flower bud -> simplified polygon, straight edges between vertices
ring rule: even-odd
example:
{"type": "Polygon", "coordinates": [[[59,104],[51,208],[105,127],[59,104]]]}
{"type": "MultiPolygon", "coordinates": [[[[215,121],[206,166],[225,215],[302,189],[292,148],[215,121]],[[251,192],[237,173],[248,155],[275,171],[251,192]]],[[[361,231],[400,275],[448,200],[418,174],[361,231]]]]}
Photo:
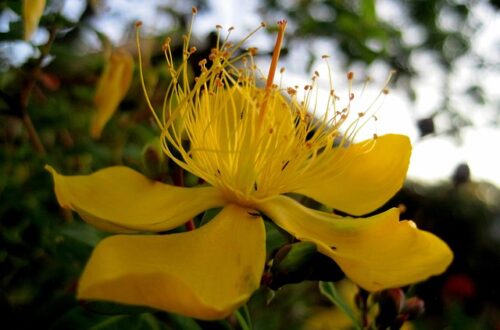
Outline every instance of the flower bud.
{"type": "Polygon", "coordinates": [[[46,4],[46,0],[24,0],[23,2],[22,13],[24,29],[24,33],[23,37],[25,41],[29,41],[34,33],[38,27],[39,22],[44,10],[46,4]]]}
{"type": "Polygon", "coordinates": [[[277,252],[274,257],[271,269],[272,279],[269,286],[273,289],[276,289],[286,284],[302,282],[310,272],[310,264],[313,256],[317,251],[316,244],[309,242],[300,242],[296,243],[283,245],[277,252]]]}
{"type": "Polygon", "coordinates": [[[107,60],[104,70],[100,78],[94,99],[96,110],[92,122],[90,130],[90,136],[96,139],[99,138],[105,125],[114,113],[125,96],[131,84],[133,72],[133,57],[125,50],[122,49],[113,51],[107,60]]]}

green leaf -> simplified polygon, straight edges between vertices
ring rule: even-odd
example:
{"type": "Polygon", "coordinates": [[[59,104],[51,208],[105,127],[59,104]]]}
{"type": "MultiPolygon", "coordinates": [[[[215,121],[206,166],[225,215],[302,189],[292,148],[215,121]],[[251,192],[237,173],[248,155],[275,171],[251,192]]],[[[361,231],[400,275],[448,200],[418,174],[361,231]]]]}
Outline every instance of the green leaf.
{"type": "Polygon", "coordinates": [[[184,330],[202,330],[202,327],[193,319],[182,315],[171,313],[169,315],[169,322],[175,329],[184,330]]]}
{"type": "Polygon", "coordinates": [[[376,22],[376,13],[375,0],[362,0],[361,3],[361,13],[367,22],[373,23],[376,22]]]}
{"type": "Polygon", "coordinates": [[[344,298],[337,290],[333,282],[326,282],[320,281],[319,286],[320,292],[325,296],[332,302],[347,316],[351,319],[355,328],[359,330],[362,330],[362,327],[360,321],[355,315],[353,310],[351,308],[346,302],[344,298]]]}

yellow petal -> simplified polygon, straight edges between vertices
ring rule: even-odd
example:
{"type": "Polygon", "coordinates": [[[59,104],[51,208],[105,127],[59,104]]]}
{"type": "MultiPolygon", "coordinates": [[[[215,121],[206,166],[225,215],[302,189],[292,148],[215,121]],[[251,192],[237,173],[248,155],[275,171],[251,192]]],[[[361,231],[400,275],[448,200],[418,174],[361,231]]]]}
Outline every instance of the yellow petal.
{"type": "Polygon", "coordinates": [[[123,49],[119,49],[112,52],[107,62],[104,70],[101,76],[96,92],[94,100],[96,111],[93,118],[91,126],[91,136],[94,138],[99,138],[105,125],[117,109],[120,103],[125,96],[131,84],[133,71],[133,59],[130,53],[123,49]]]}
{"type": "Polygon", "coordinates": [[[104,239],[95,249],[86,267],[79,283],[78,292],[79,299],[90,299],[105,300],[128,304],[144,305],[201,319],[211,320],[225,318],[246,301],[259,286],[265,262],[265,228],[261,218],[247,213],[251,211],[232,204],[227,206],[208,224],[194,231],[169,235],[117,235],[104,239]]]}
{"type": "Polygon", "coordinates": [[[389,134],[377,138],[373,143],[366,141],[348,146],[344,149],[335,149],[338,154],[338,161],[312,177],[304,176],[303,187],[293,192],[295,192],[308,196],[326,205],[354,215],[361,215],[372,211],[381,206],[400,189],[406,176],[411,152],[411,145],[408,137],[402,135],[389,134]]]}
{"type": "Polygon", "coordinates": [[[207,209],[224,205],[225,201],[215,189],[210,187],[194,188],[187,188],[177,187],[150,180],[132,169],[120,166],[107,168],[89,175],[75,176],[65,176],[58,174],[50,165],[45,168],[52,173],[54,179],[55,191],[59,204],[63,207],[76,211],[88,222],[101,229],[110,231],[123,232],[139,230],[150,231],[162,231],[174,228],[207,209]]]}
{"type": "Polygon", "coordinates": [[[31,39],[32,35],[38,27],[39,22],[44,10],[46,4],[46,0],[24,0],[23,3],[22,11],[24,30],[24,40],[27,41],[31,39]]]}
{"type": "Polygon", "coordinates": [[[399,213],[397,209],[392,209],[368,218],[341,218],[335,215],[306,208],[297,202],[285,196],[279,196],[259,205],[259,209],[266,213],[275,223],[286,230],[299,239],[316,243],[320,251],[334,260],[349,278],[365,289],[375,291],[387,288],[398,287],[425,280],[429,277],[444,272],[452,260],[453,256],[451,251],[445,243],[431,233],[417,229],[412,221],[399,221],[399,213]]]}

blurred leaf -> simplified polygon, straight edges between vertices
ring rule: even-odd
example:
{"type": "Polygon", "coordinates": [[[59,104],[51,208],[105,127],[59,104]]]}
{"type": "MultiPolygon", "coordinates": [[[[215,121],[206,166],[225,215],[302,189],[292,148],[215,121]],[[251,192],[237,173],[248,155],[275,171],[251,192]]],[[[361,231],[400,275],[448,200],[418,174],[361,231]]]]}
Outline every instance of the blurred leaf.
{"type": "Polygon", "coordinates": [[[95,247],[100,240],[109,235],[102,231],[100,231],[89,225],[83,222],[79,221],[73,221],[61,227],[60,233],[67,237],[71,238],[75,240],[91,247],[95,247]]]}
{"type": "Polygon", "coordinates": [[[377,19],[376,15],[376,11],[375,0],[361,0],[361,13],[364,18],[369,22],[374,23],[377,19]]]}
{"type": "Polygon", "coordinates": [[[363,328],[349,305],[345,301],[343,296],[339,293],[335,287],[334,283],[330,282],[326,282],[320,281],[319,286],[320,292],[325,296],[340,309],[344,313],[351,319],[355,328],[359,330],[363,328]]]}

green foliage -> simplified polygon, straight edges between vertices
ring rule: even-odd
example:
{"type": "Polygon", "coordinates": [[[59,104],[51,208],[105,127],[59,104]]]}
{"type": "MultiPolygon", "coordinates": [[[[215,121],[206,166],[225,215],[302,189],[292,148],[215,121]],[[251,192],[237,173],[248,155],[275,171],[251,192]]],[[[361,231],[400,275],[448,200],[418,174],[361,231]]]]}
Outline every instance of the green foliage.
{"type": "MultiPolygon", "coordinates": [[[[464,105],[453,101],[450,86],[458,69],[463,68],[463,59],[468,58],[475,62],[471,70],[498,72],[498,65],[487,58],[486,54],[479,53],[471,46],[471,39],[480,33],[483,24],[476,21],[473,7],[479,4],[475,1],[445,1],[441,0],[421,1],[383,1],[391,9],[389,14],[377,11],[377,0],[338,1],[320,0],[288,1],[263,0],[262,8],[269,21],[277,17],[286,17],[294,23],[293,32],[287,36],[287,47],[293,48],[295,44],[303,43],[311,45],[314,40],[321,40],[330,44],[339,50],[339,56],[334,57],[336,62],[341,62],[343,67],[358,63],[368,67],[375,62],[382,63],[397,71],[397,88],[406,87],[408,98],[425,97],[417,94],[413,80],[421,74],[430,75],[434,74],[411,59],[416,52],[425,53],[433,57],[444,72],[445,76],[440,92],[445,96],[428,119],[431,120],[437,116],[444,118],[447,125],[440,126],[431,133],[458,135],[463,127],[473,125],[472,115],[469,108],[464,109],[464,105]],[[422,40],[404,40],[404,30],[411,27],[415,31],[420,31],[422,40]],[[390,16],[391,20],[383,19],[390,16]],[[452,22],[451,26],[445,22],[452,22]]],[[[486,102],[498,102],[497,98],[486,100],[477,82],[462,81],[465,87],[458,93],[463,94],[468,93],[470,100],[480,107],[486,102]]],[[[315,54],[310,50],[307,71],[324,54],[315,54]]],[[[491,11],[495,10],[494,6],[498,6],[497,2],[491,0],[491,11]]],[[[492,115],[498,120],[500,114],[498,110],[492,115]]],[[[480,3],[488,9],[488,3],[480,3]]],[[[423,131],[422,136],[430,133],[423,131]]]]}

